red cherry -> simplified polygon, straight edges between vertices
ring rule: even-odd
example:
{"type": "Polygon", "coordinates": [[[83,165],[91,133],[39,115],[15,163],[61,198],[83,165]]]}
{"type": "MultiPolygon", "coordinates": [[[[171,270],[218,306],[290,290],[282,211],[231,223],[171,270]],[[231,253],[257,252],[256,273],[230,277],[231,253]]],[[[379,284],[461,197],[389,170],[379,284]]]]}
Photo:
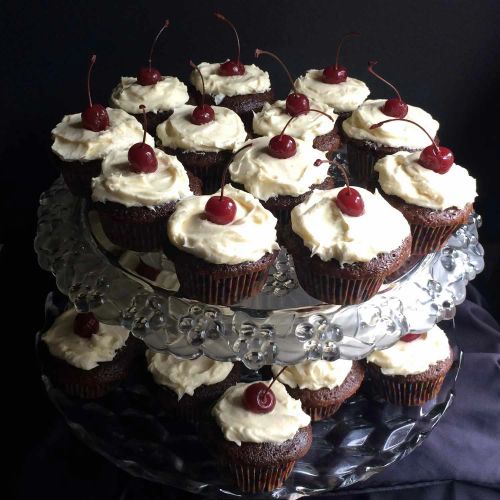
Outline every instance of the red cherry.
{"type": "Polygon", "coordinates": [[[191,116],[191,122],[196,125],[201,125],[209,123],[215,120],[215,114],[213,108],[206,104],[202,104],[204,105],[196,106],[194,109],[191,116]]]}
{"type": "Polygon", "coordinates": [[[275,158],[282,159],[286,159],[292,157],[296,154],[297,150],[296,142],[293,137],[285,134],[281,134],[271,138],[268,144],[268,150],[269,154],[275,158]]]}
{"type": "Polygon", "coordinates": [[[310,108],[309,100],[307,96],[301,93],[294,92],[289,94],[286,100],[286,109],[287,113],[291,116],[297,116],[301,114],[309,112],[310,108]]]}
{"type": "Polygon", "coordinates": [[[239,76],[245,74],[245,69],[244,65],[240,61],[240,42],[238,34],[234,24],[221,14],[216,12],[214,15],[216,18],[224,22],[229,25],[232,29],[234,33],[236,39],[237,45],[237,57],[233,60],[229,60],[225,62],[220,64],[219,73],[222,76],[239,76]]]}
{"type": "Polygon", "coordinates": [[[355,217],[361,216],[364,212],[364,203],[362,197],[358,191],[351,187],[347,186],[340,190],[337,195],[336,204],[340,211],[346,215],[350,216],[355,217]]]}
{"type": "Polygon", "coordinates": [[[162,33],[170,24],[169,20],[166,20],[154,39],[150,51],[148,60],[149,64],[148,67],[141,67],[138,73],[137,81],[140,85],[145,86],[153,85],[160,81],[162,78],[160,71],[152,66],[152,57],[154,50],[156,44],[159,38],[162,33]]]}
{"type": "Polygon", "coordinates": [[[145,263],[141,260],[140,260],[138,266],[137,264],[136,273],[150,280],[151,281],[155,281],[160,273],[160,270],[150,266],[145,263]]]}
{"type": "Polygon", "coordinates": [[[382,106],[381,111],[388,116],[396,118],[403,118],[407,115],[408,111],[408,105],[402,100],[401,96],[396,87],[376,73],[373,68],[377,63],[377,61],[370,61],[368,64],[368,71],[376,77],[388,85],[394,90],[397,95],[397,98],[391,98],[386,100],[385,104],[382,106]]]}
{"type": "Polygon", "coordinates": [[[419,123],[406,119],[396,119],[392,120],[385,120],[371,126],[370,129],[374,129],[379,127],[386,123],[397,121],[402,121],[410,123],[420,128],[428,137],[432,144],[423,149],[420,154],[419,160],[419,164],[425,168],[432,170],[439,174],[444,174],[449,171],[449,170],[454,163],[454,155],[450,149],[442,146],[438,146],[435,141],[425,129],[419,123]]]}
{"type": "Polygon", "coordinates": [[[108,128],[110,124],[109,116],[105,107],[99,104],[93,104],[92,101],[90,89],[90,81],[92,70],[96,60],[96,54],[92,55],[87,77],[87,89],[89,105],[81,114],[82,123],[85,129],[95,132],[99,132],[108,128]]]}
{"type": "Polygon", "coordinates": [[[345,39],[352,36],[357,36],[360,34],[356,32],[351,32],[344,35],[341,39],[337,47],[336,57],[336,61],[335,65],[330,66],[324,69],[323,74],[323,78],[324,82],[331,84],[338,84],[346,81],[348,74],[347,69],[339,64],[339,60],[340,50],[345,39]]]}
{"type": "Polygon", "coordinates": [[[92,335],[97,333],[99,329],[99,322],[95,316],[91,311],[86,313],[78,313],[75,317],[73,325],[73,330],[75,334],[83,338],[90,338],[92,335]]]}
{"type": "Polygon", "coordinates": [[[143,136],[143,142],[134,144],[130,147],[128,153],[128,162],[129,160],[131,170],[136,173],[151,173],[156,171],[158,163],[154,150],[152,147],[145,143],[147,126],[147,119],[146,110],[144,105],[140,105],[139,107],[143,112],[143,121],[144,119],[143,127],[144,131],[143,136]]]}
{"type": "Polygon", "coordinates": [[[269,413],[274,409],[276,402],[276,398],[272,390],[264,382],[258,382],[248,386],[244,391],[243,400],[244,407],[251,412],[261,414],[269,413]]]}
{"type": "Polygon", "coordinates": [[[400,338],[401,341],[409,343],[417,339],[422,335],[419,334],[406,334],[400,338]]]}
{"type": "Polygon", "coordinates": [[[220,195],[215,195],[210,197],[205,206],[205,214],[207,219],[211,222],[220,225],[227,225],[233,221],[236,213],[237,208],[235,203],[231,198],[220,195]]]}

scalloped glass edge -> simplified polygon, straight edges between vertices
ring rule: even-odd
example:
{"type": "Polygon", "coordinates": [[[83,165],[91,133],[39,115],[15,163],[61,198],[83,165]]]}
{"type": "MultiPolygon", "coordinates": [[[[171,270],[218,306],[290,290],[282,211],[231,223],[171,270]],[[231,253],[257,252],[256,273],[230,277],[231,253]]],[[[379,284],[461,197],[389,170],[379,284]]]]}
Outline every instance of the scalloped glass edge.
{"type": "MultiPolygon", "coordinates": [[[[241,360],[249,369],[257,369],[267,364],[293,364],[306,360],[362,359],[372,351],[391,347],[403,334],[425,332],[439,321],[453,319],[456,307],[465,299],[467,283],[484,269],[484,251],[477,237],[482,218],[477,214],[472,214],[467,224],[458,229],[440,252],[426,256],[413,270],[364,303],[352,306],[339,306],[320,303],[298,308],[292,294],[304,292],[296,286],[279,304],[290,302],[290,306],[271,309],[241,305],[228,307],[208,305],[178,297],[156,287],[110,262],[91,234],[86,220],[84,203],[70,194],[62,179],[58,179],[40,198],[37,233],[34,244],[40,267],[54,274],[58,289],[68,297],[78,311],[92,310],[101,321],[126,327],[152,350],[170,352],[179,357],[193,359],[203,354],[214,359],[228,361],[241,360]]],[[[272,293],[283,292],[280,283],[289,282],[293,268],[285,255],[285,263],[270,275],[272,293]]]]}

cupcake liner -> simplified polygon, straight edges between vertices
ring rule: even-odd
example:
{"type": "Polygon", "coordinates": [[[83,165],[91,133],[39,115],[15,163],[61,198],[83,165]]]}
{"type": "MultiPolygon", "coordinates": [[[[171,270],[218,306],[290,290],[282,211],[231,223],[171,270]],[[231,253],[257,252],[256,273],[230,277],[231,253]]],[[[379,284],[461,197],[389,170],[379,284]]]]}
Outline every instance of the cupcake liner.
{"type": "Polygon", "coordinates": [[[258,467],[250,465],[228,463],[223,461],[219,460],[218,465],[221,470],[230,476],[240,490],[245,493],[254,493],[271,491],[282,486],[286,479],[290,475],[295,464],[295,461],[288,462],[271,466],[258,467]]]}
{"type": "Polygon", "coordinates": [[[80,383],[66,383],[63,381],[57,379],[52,382],[65,393],[69,396],[84,399],[97,399],[103,397],[113,389],[119,382],[105,384],[93,385],[87,385],[80,383]]]}
{"type": "Polygon", "coordinates": [[[64,180],[70,192],[75,196],[87,198],[90,198],[92,193],[92,178],[100,175],[101,171],[101,161],[97,160],[86,162],[65,162],[60,160],[56,163],[59,167],[64,180]]]}
{"type": "Polygon", "coordinates": [[[188,171],[201,180],[203,185],[203,194],[212,194],[219,190],[221,186],[222,175],[227,163],[225,160],[208,166],[183,163],[187,171],[188,171]]]}
{"type": "Polygon", "coordinates": [[[376,177],[374,169],[374,165],[384,154],[378,154],[372,150],[358,147],[349,140],[347,143],[347,156],[350,174],[353,176],[359,186],[367,189],[373,192],[376,180],[376,177]]]}
{"type": "Polygon", "coordinates": [[[158,393],[158,400],[167,413],[167,417],[174,420],[178,420],[191,423],[191,424],[195,425],[199,424],[200,418],[200,414],[203,410],[202,405],[197,404],[193,401],[186,403],[182,397],[179,401],[176,394],[167,392],[170,389],[163,388],[159,388],[158,393]]]}
{"type": "Polygon", "coordinates": [[[303,404],[302,407],[303,411],[308,414],[313,422],[321,421],[330,417],[338,411],[344,401],[340,401],[331,405],[323,407],[317,407],[307,406],[303,404]]]}
{"type": "Polygon", "coordinates": [[[437,227],[433,227],[417,224],[410,224],[412,236],[412,254],[417,255],[425,255],[440,250],[451,236],[463,224],[447,225],[437,227]]]}

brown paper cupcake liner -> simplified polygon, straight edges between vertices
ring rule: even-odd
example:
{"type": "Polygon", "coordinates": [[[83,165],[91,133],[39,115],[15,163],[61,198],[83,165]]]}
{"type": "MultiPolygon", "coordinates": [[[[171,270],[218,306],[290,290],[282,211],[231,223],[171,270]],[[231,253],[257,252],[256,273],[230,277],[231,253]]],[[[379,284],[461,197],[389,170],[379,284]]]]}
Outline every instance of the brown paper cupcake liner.
{"type": "Polygon", "coordinates": [[[93,385],[78,384],[74,383],[72,384],[56,379],[53,383],[69,396],[84,399],[95,399],[103,397],[119,384],[118,382],[105,384],[93,385]]]}
{"type": "Polygon", "coordinates": [[[355,178],[356,184],[373,192],[376,180],[374,165],[383,155],[377,155],[374,151],[367,149],[363,149],[358,147],[349,140],[347,143],[347,156],[350,174],[355,178]]]}
{"type": "Polygon", "coordinates": [[[223,162],[214,164],[210,166],[184,165],[186,169],[201,180],[203,185],[203,194],[212,194],[219,190],[221,186],[221,181],[223,172],[227,162],[223,162]]]}
{"type": "Polygon", "coordinates": [[[303,404],[302,408],[304,412],[308,414],[313,422],[321,421],[330,417],[336,413],[342,405],[344,401],[340,401],[329,406],[321,407],[314,407],[306,406],[303,404]]]}
{"type": "Polygon", "coordinates": [[[218,465],[221,471],[229,476],[241,491],[245,493],[249,493],[268,492],[281,487],[289,475],[290,475],[295,464],[295,461],[269,466],[260,467],[249,465],[235,464],[229,463],[219,460],[218,465]]]}
{"type": "Polygon", "coordinates": [[[425,255],[440,250],[451,236],[463,224],[451,225],[446,225],[438,227],[433,227],[417,224],[410,224],[412,236],[412,255],[425,255]]]}
{"type": "Polygon", "coordinates": [[[64,180],[69,190],[74,196],[90,198],[92,193],[92,178],[100,175],[101,171],[101,161],[97,160],[86,162],[65,162],[59,159],[56,163],[59,167],[64,180]]]}

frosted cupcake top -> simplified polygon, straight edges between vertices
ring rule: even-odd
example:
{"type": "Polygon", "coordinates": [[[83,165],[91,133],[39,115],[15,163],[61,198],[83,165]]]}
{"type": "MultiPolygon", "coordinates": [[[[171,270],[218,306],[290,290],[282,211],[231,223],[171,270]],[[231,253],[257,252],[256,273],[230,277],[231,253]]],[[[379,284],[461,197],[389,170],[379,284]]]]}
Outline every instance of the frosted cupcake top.
{"type": "Polygon", "coordinates": [[[189,97],[186,85],[177,78],[170,76],[164,76],[161,80],[152,85],[140,85],[135,77],[122,77],[120,83],[116,86],[111,95],[111,101],[114,106],[132,114],[137,114],[141,113],[139,106],[144,104],[148,112],[154,112],[169,111],[188,102],[189,97]]]}

